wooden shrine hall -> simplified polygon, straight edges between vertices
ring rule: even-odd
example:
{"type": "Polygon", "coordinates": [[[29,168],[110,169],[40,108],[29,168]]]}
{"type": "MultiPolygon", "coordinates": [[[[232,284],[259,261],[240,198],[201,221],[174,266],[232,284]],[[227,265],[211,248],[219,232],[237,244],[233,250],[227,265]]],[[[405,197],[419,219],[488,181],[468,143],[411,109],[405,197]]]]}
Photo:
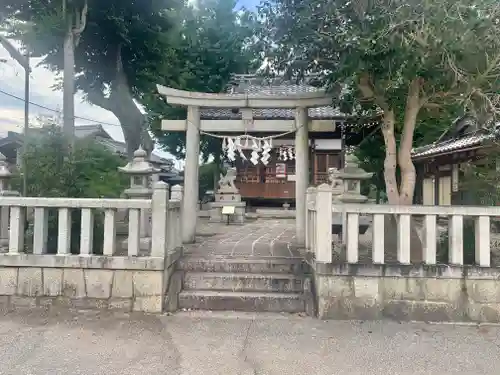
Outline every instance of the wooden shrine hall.
{"type": "Polygon", "coordinates": [[[236,184],[244,201],[271,200],[295,203],[296,209],[297,241],[300,245],[304,240],[306,188],[311,184],[315,185],[328,182],[328,168],[342,168],[344,147],[358,144],[363,138],[365,131],[359,131],[359,122],[347,117],[331,106],[332,101],[331,94],[308,83],[298,84],[279,78],[272,79],[251,75],[235,75],[232,83],[224,93],[204,93],[183,91],[158,85],[158,92],[164,96],[169,104],[187,107],[187,120],[162,120],[162,131],[186,131],[186,156],[184,177],[183,228],[185,243],[194,241],[197,210],[198,194],[198,174],[200,133],[216,135],[223,138],[226,155],[237,169],[236,184]]]}

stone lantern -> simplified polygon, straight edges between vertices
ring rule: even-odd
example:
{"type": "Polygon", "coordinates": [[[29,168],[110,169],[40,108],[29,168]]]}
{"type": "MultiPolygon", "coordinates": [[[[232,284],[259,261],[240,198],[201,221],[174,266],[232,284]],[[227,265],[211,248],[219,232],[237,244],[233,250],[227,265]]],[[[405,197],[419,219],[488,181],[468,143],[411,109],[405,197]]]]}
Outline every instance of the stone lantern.
{"type": "Polygon", "coordinates": [[[336,177],[342,181],[343,187],[343,193],[336,198],[343,203],[367,203],[368,197],[361,194],[361,182],[370,179],[373,175],[373,173],[366,172],[361,168],[359,166],[359,161],[355,155],[347,155],[345,159],[345,168],[339,172],[336,177]]]}
{"type": "MultiPolygon", "coordinates": [[[[344,169],[335,174],[335,178],[342,182],[342,193],[336,197],[336,202],[341,203],[365,203],[368,201],[368,197],[361,194],[361,182],[370,179],[374,173],[365,172],[362,168],[359,167],[359,161],[355,155],[350,154],[345,156],[345,164],[344,169]]],[[[333,218],[333,233],[342,234],[342,239],[343,243],[346,243],[346,229],[347,215],[344,213],[333,218]]],[[[368,218],[360,215],[359,222],[359,233],[364,234],[368,228],[370,223],[368,218]]]]}
{"type": "Polygon", "coordinates": [[[129,176],[130,180],[130,187],[124,191],[125,195],[129,198],[138,199],[151,199],[152,195],[152,190],[150,182],[153,175],[160,172],[160,169],[154,168],[151,163],[147,159],[147,152],[140,147],[139,149],[134,152],[133,160],[123,167],[118,168],[120,171],[129,176]]]}
{"type": "MultiPolygon", "coordinates": [[[[12,177],[12,173],[10,172],[6,158],[1,152],[0,155],[0,196],[5,197],[11,197],[21,195],[16,191],[10,190],[10,181],[12,177]]],[[[4,206],[0,208],[0,246],[8,246],[9,236],[9,217],[10,211],[8,206],[4,206]]]]}
{"type": "MultiPolygon", "coordinates": [[[[134,152],[133,159],[125,166],[118,169],[130,178],[130,187],[125,190],[123,195],[129,199],[151,199],[153,192],[151,185],[151,180],[154,174],[161,172],[160,170],[154,167],[147,159],[147,152],[140,147],[139,149],[134,152]]],[[[141,249],[148,250],[151,237],[151,231],[150,214],[149,210],[142,210],[141,213],[140,229],[141,239],[141,249]]]]}

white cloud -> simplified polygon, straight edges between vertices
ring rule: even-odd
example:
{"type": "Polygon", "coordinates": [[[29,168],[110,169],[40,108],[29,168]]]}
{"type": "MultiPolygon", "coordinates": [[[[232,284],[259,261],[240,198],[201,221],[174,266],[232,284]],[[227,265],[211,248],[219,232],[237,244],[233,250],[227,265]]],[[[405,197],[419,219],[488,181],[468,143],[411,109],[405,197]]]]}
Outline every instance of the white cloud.
{"type": "MultiPolygon", "coordinates": [[[[8,131],[22,131],[24,122],[24,70],[10,56],[4,48],[0,46],[0,90],[19,98],[11,97],[0,92],[0,132],[4,133],[8,131]],[[1,62],[3,58],[6,62],[1,62]]],[[[30,105],[30,118],[35,118],[40,115],[54,115],[54,110],[58,111],[62,110],[62,91],[54,91],[51,87],[56,83],[58,76],[52,72],[42,67],[36,67],[41,59],[31,59],[30,64],[32,68],[30,83],[30,101],[41,106],[30,105]]],[[[75,120],[77,126],[95,123],[101,123],[110,136],[119,141],[125,141],[118,119],[112,113],[94,105],[84,102],[81,93],[76,93],[75,98],[75,117],[82,117],[75,120]]],[[[167,158],[174,158],[170,154],[157,149],[154,153],[167,158]]]]}

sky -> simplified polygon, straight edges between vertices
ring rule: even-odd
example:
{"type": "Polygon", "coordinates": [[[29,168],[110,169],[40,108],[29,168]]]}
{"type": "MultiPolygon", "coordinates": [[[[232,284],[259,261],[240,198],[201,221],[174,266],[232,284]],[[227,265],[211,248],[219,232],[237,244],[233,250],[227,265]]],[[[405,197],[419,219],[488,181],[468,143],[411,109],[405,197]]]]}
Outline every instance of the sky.
{"type": "MultiPolygon", "coordinates": [[[[24,70],[9,55],[0,45],[0,136],[10,131],[22,132],[24,119],[24,70]]],[[[30,118],[34,120],[38,116],[44,116],[57,115],[57,111],[62,111],[62,92],[53,90],[51,86],[56,82],[57,75],[42,67],[37,67],[40,59],[31,59],[32,70],[30,82],[30,101],[37,105],[30,105],[30,118]]],[[[111,137],[120,141],[124,140],[118,120],[112,113],[101,108],[85,102],[80,92],[75,95],[75,117],[81,117],[75,120],[76,125],[101,124],[111,137]]],[[[259,0],[240,0],[237,7],[254,8],[259,0]]],[[[173,158],[170,154],[157,150],[158,154],[164,157],[173,158]]]]}

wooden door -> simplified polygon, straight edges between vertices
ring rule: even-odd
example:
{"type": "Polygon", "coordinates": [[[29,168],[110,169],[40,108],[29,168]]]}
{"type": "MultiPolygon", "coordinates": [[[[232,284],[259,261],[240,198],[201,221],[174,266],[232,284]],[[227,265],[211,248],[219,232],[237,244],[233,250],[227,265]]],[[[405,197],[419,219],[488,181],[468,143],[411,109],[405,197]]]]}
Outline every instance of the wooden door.
{"type": "Polygon", "coordinates": [[[333,152],[329,152],[315,153],[314,158],[314,172],[313,181],[314,185],[318,185],[324,183],[329,183],[328,174],[329,168],[339,168],[340,156],[338,150],[333,152]]]}
{"type": "Polygon", "coordinates": [[[435,205],[435,186],[434,179],[432,178],[425,178],[423,181],[423,204],[426,205],[435,205]]]}
{"type": "Polygon", "coordinates": [[[451,205],[451,176],[441,176],[439,179],[439,205],[442,205],[447,206],[451,205]]]}

